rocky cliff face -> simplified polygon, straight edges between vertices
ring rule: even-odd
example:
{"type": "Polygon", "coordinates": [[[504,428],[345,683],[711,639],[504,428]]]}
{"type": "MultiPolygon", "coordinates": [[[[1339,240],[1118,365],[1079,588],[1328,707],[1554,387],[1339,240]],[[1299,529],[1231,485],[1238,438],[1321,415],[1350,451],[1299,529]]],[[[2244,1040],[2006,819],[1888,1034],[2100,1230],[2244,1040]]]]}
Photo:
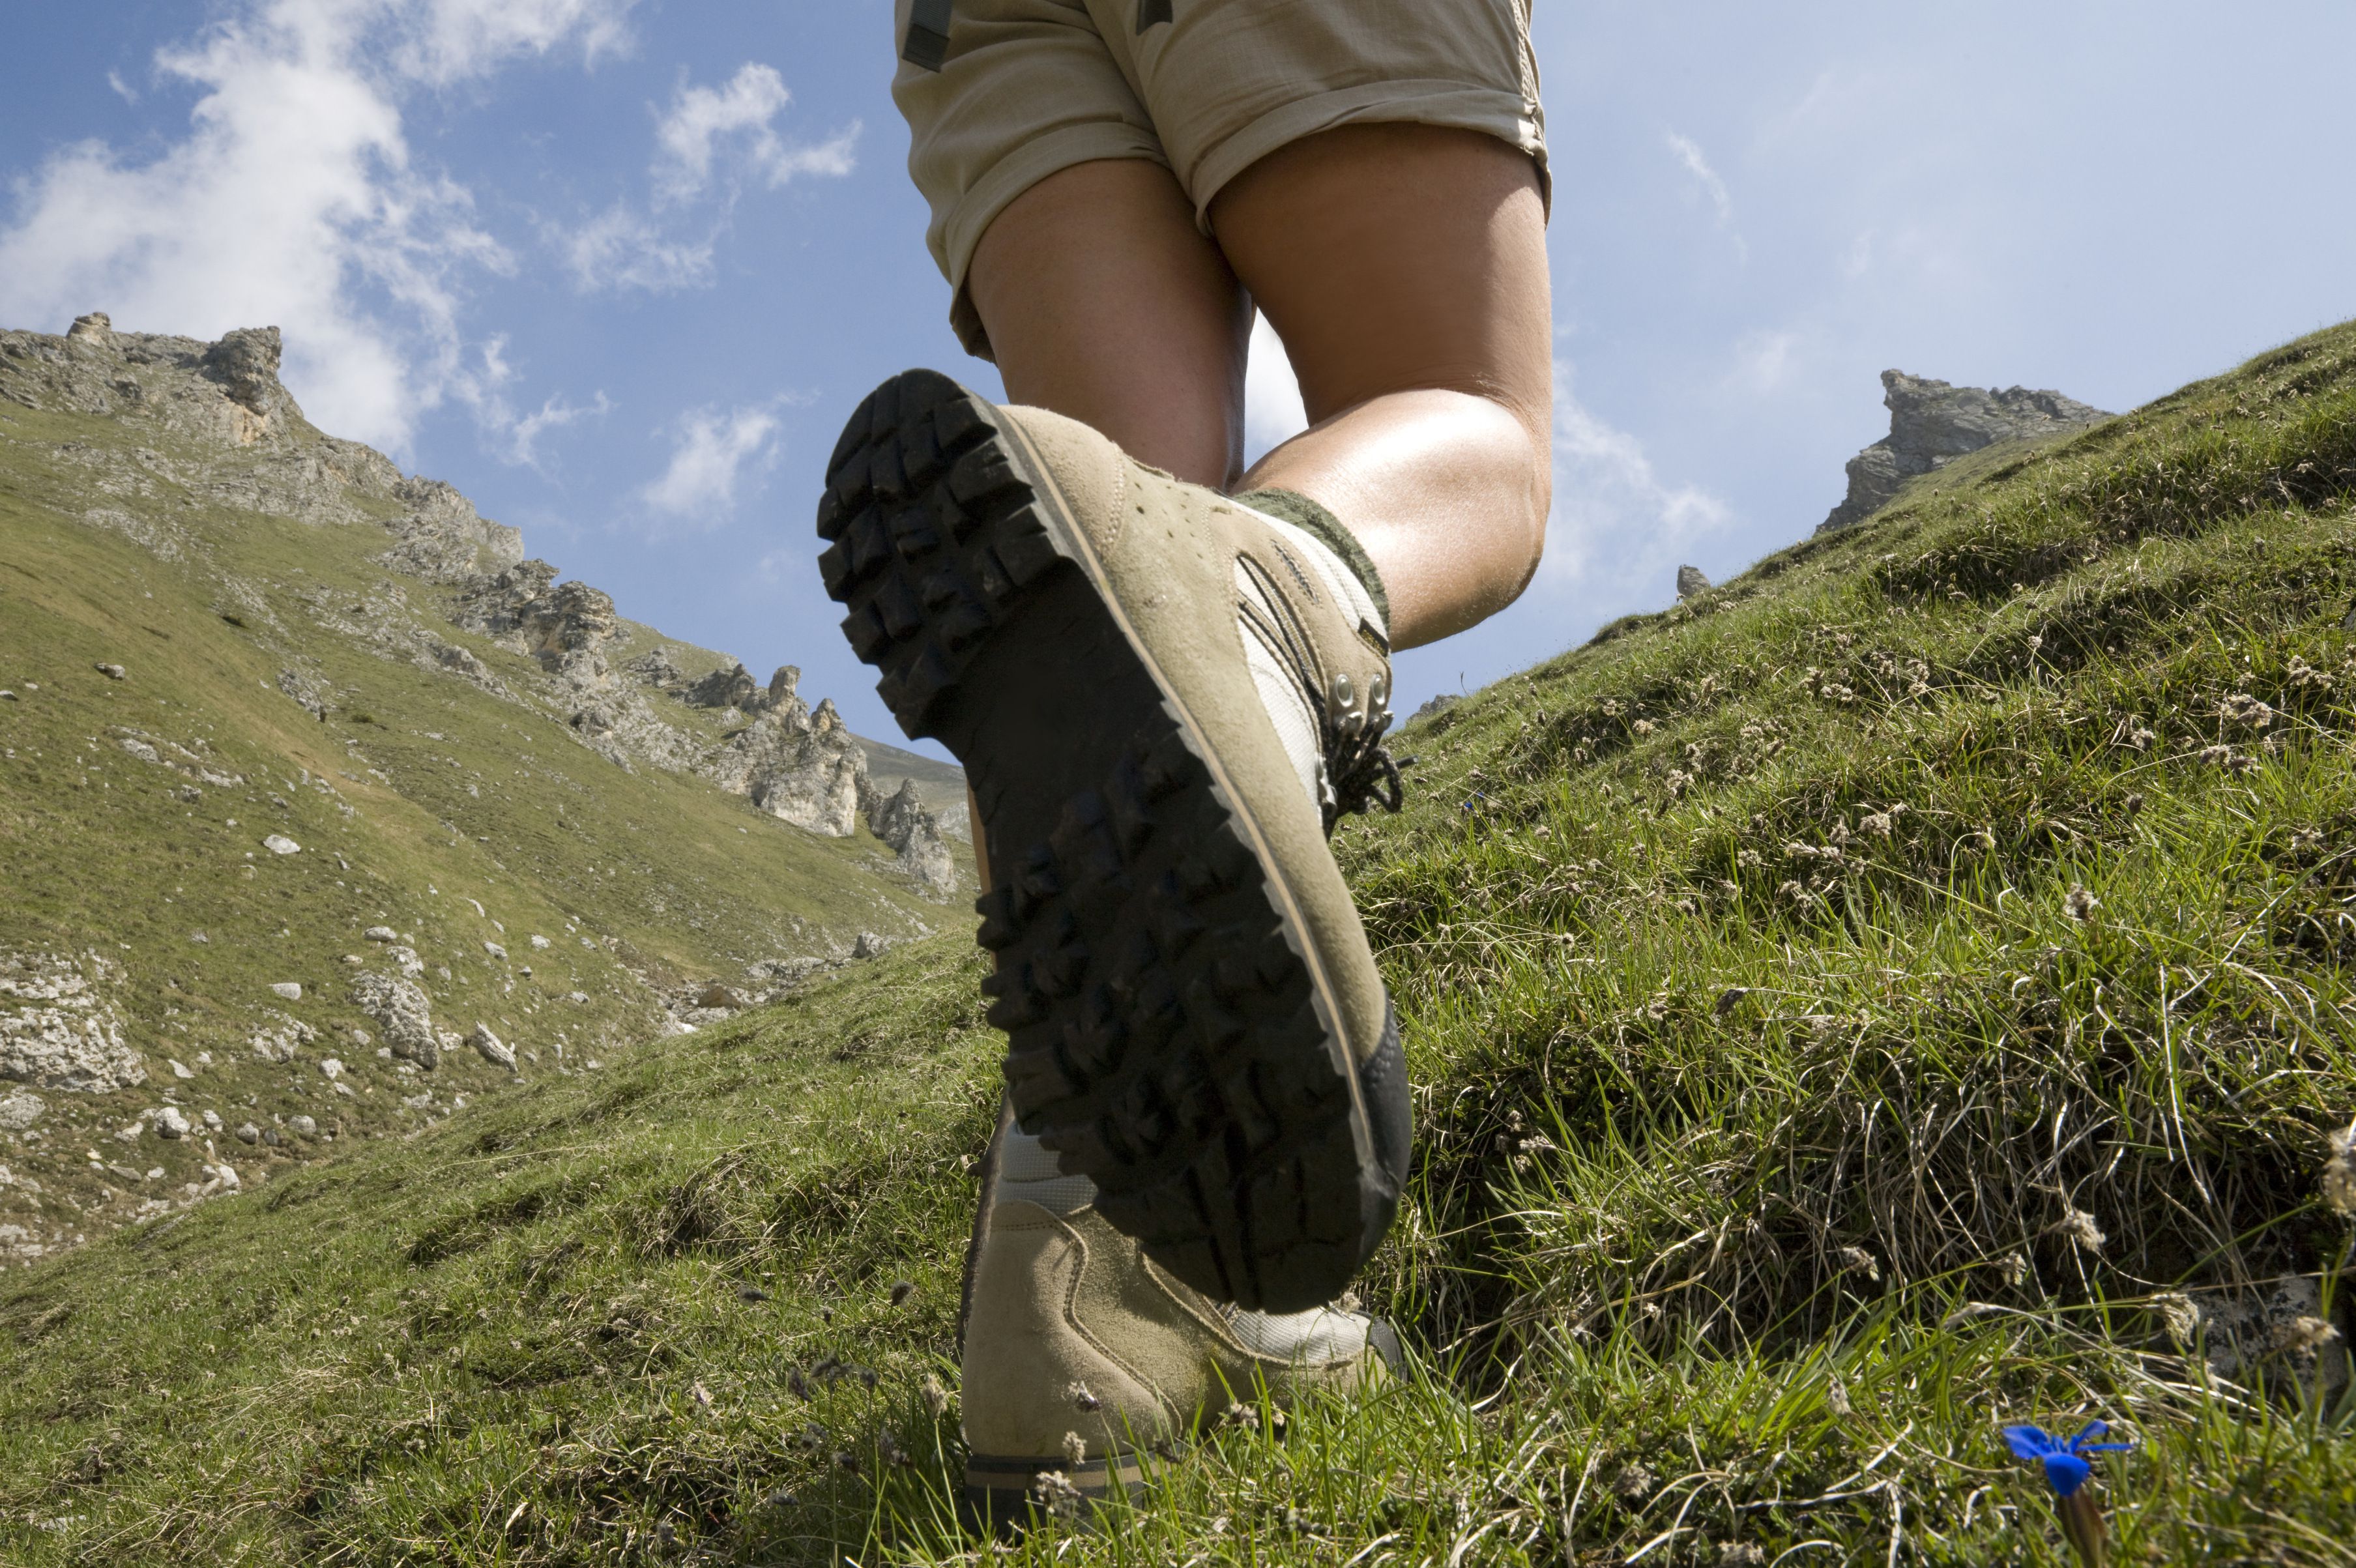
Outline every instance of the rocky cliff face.
{"type": "MultiPolygon", "coordinates": [[[[142,451],[146,474],[211,489],[219,499],[256,510],[332,523],[377,522],[392,539],[378,560],[388,571],[454,591],[447,622],[535,660],[547,680],[527,692],[494,677],[473,653],[441,638],[397,584],[357,603],[317,605],[321,618],[386,657],[455,674],[501,698],[559,710],[575,739],[616,766],[701,774],[792,827],[837,839],[853,834],[872,794],[864,753],[829,700],[813,711],[797,693],[798,668],[782,666],[765,687],[733,658],[691,681],[662,646],[616,666],[606,657],[629,632],[608,595],[525,555],[519,532],[487,520],[450,484],[410,476],[369,447],[312,435],[277,375],[283,346],[276,328],[233,331],[217,342],[114,331],[104,313],[91,313],[61,338],[24,332],[0,334],[0,395],[25,406],[132,416],[176,434],[223,442],[265,459],[258,474],[222,477],[142,451]],[[717,745],[663,716],[661,701],[750,717],[751,723],[717,745]]],[[[939,823],[912,795],[884,818],[893,828],[884,837],[911,877],[937,896],[954,885],[939,823]]],[[[280,687],[322,716],[330,702],[317,677],[297,666],[282,673],[280,687]]],[[[186,553],[181,540],[151,532],[145,543],[168,558],[186,553]]],[[[262,603],[233,581],[223,585],[229,601],[262,603]]],[[[117,476],[113,483],[137,485],[148,476],[117,476]]]]}
{"type": "Polygon", "coordinates": [[[2061,434],[2112,417],[2109,413],[2051,391],[1960,387],[1892,370],[1883,371],[1884,401],[1891,415],[1890,434],[1860,452],[1847,463],[1848,492],[1817,531],[1826,532],[1858,523],[1890,501],[1907,479],[1940,467],[1954,458],[2005,440],[2061,434]]]}

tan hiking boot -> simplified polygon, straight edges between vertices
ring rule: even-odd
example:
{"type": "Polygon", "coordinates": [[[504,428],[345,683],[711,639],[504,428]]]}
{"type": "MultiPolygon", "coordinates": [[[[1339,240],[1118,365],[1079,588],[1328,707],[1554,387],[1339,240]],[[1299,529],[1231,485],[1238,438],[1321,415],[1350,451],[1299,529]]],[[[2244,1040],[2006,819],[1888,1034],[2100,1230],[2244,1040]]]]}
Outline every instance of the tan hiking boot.
{"type": "Polygon", "coordinates": [[[1033,1509],[1059,1513],[1139,1484],[1142,1454],[1168,1450],[1234,1406],[1256,1412],[1262,1388],[1280,1409],[1314,1389],[1348,1393],[1379,1384],[1398,1350],[1388,1326],[1355,1313],[1323,1308],[1280,1317],[1214,1304],[1158,1268],[1096,1211],[1087,1178],[1063,1176],[1039,1140],[1002,1127],[968,1262],[960,1406],[968,1448],[967,1495],[975,1509],[998,1520],[1018,1520],[1033,1509]]]}
{"type": "Polygon", "coordinates": [[[1387,635],[1371,595],[1338,555],[1309,532],[1135,463],[1087,426],[1037,409],[996,408],[934,372],[911,371],[884,383],[853,416],[835,451],[819,515],[822,573],[858,656],[884,671],[878,689],[909,736],[939,737],[968,767],[998,888],[982,899],[980,940],[997,954],[990,1017],[1011,1036],[1006,1076],[1020,1124],[1100,1188],[1096,1211],[1173,1274],[1214,1299],[1269,1311],[1298,1311],[1336,1297],[1388,1228],[1407,1167],[1409,1117],[1398,1029],[1355,909],[1325,842],[1335,816],[1397,792],[1397,774],[1379,741],[1389,721],[1387,635]]]}

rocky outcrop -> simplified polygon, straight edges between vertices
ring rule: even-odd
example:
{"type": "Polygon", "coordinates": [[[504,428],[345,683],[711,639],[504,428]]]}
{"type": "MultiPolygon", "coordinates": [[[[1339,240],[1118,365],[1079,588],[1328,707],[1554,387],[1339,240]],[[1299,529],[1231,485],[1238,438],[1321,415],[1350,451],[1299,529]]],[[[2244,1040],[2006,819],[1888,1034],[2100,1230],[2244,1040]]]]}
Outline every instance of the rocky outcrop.
{"type": "Polygon", "coordinates": [[[741,661],[731,660],[688,686],[680,695],[690,705],[712,709],[734,707],[750,714],[764,706],[762,690],[741,661]]]}
{"type": "Polygon", "coordinates": [[[1847,463],[1848,492],[1817,531],[1826,532],[1858,523],[1890,501],[1907,479],[1933,471],[1957,457],[2002,441],[2065,433],[2114,416],[2051,391],[1959,387],[1889,369],[1881,377],[1892,422],[1890,435],[1864,449],[1847,463]]]}
{"type": "Polygon", "coordinates": [[[728,741],[704,769],[723,790],[747,796],[757,808],[778,819],[824,836],[848,837],[856,830],[867,760],[830,700],[823,700],[814,713],[796,696],[763,714],[728,741]]]}
{"type": "Polygon", "coordinates": [[[1697,567],[1687,564],[1678,566],[1676,580],[1676,591],[1680,599],[1690,598],[1709,591],[1712,585],[1707,575],[1697,567]]]}
{"type": "Polygon", "coordinates": [[[125,1040],[123,1021],[107,996],[123,979],[121,966],[93,950],[78,959],[70,954],[0,951],[0,1079],[12,1079],[42,1089],[96,1093],[138,1085],[147,1077],[142,1058],[125,1040]]]}
{"type": "Polygon", "coordinates": [[[887,796],[872,789],[866,791],[865,812],[870,831],[895,852],[901,868],[936,896],[947,895],[958,886],[955,866],[936,816],[923,805],[914,779],[904,779],[897,791],[887,796]]]}
{"type": "Polygon", "coordinates": [[[391,493],[412,510],[388,526],[401,542],[379,558],[388,567],[441,584],[460,585],[498,574],[523,562],[522,538],[519,530],[484,520],[463,494],[444,481],[412,478],[396,480],[391,493]]]}
{"type": "Polygon", "coordinates": [[[430,998],[410,979],[367,972],[355,978],[351,994],[352,1004],[379,1025],[386,1044],[395,1057],[406,1059],[429,1071],[440,1064],[441,1041],[432,1021],[430,998]]]}
{"type": "Polygon", "coordinates": [[[746,667],[739,660],[731,660],[697,681],[680,689],[679,695],[691,705],[712,709],[735,708],[747,714],[757,714],[798,702],[796,690],[800,673],[798,666],[785,665],[775,671],[766,688],[755,683],[746,667]]]}

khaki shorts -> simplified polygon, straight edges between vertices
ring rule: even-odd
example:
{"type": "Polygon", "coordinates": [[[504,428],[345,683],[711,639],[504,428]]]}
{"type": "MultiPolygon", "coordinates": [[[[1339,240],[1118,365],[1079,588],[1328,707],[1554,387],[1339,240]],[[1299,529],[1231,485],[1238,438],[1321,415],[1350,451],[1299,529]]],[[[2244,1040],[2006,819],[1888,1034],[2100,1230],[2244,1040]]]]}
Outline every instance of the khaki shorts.
{"type": "MultiPolygon", "coordinates": [[[[954,0],[947,58],[937,72],[901,60],[893,96],[911,126],[910,173],[932,209],[926,243],[954,289],[951,322],[968,350],[988,359],[988,342],[966,291],[966,273],[982,234],[999,213],[1028,187],[1067,166],[1097,159],[1146,158],[1169,166],[1191,199],[1205,234],[1211,200],[1234,176],[1288,143],[1344,124],[1404,121],[1486,133],[1532,155],[1547,187],[1537,65],[1528,39],[1528,0],[954,0]],[[1162,10],[1171,17],[1139,29],[1139,19],[1162,10]]],[[[895,0],[895,43],[906,40],[913,0],[895,0]]]]}

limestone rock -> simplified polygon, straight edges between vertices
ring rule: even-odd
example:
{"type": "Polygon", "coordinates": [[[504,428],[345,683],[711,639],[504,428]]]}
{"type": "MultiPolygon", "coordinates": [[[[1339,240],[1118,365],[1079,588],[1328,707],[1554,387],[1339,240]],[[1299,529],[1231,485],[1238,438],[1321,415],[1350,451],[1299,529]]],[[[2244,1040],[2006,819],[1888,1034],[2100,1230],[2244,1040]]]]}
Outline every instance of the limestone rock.
{"type": "Polygon", "coordinates": [[[124,1039],[124,1023],[105,995],[123,979],[120,965],[93,950],[79,959],[64,954],[0,951],[0,1079],[18,1080],[35,1088],[82,1092],[105,1092],[143,1083],[147,1074],[140,1056],[124,1039]]]}
{"type": "Polygon", "coordinates": [[[2093,424],[2113,415],[2051,391],[1959,387],[1889,369],[1880,376],[1892,422],[1890,435],[1864,449],[1847,464],[1848,492],[1818,529],[1822,532],[1859,522],[1890,500],[1907,479],[1932,471],[1954,458],[2005,440],[2062,433],[2093,424]]]}
{"type": "Polygon", "coordinates": [[[270,987],[271,991],[282,999],[289,1001],[301,1001],[303,994],[303,988],[300,983],[290,982],[273,983],[270,987]]]}
{"type": "Polygon", "coordinates": [[[478,1022],[469,1037],[469,1042],[485,1061],[513,1073],[518,1070],[515,1053],[485,1024],[478,1022]]]}
{"type": "Polygon", "coordinates": [[[1676,579],[1677,594],[1680,599],[1689,598],[1708,591],[1712,585],[1708,576],[1697,568],[1688,564],[1678,566],[1676,579]]]}
{"type": "Polygon", "coordinates": [[[0,1096],[0,1131],[20,1131],[30,1127],[37,1122],[47,1109],[46,1102],[38,1096],[27,1090],[16,1089],[0,1096]]]}
{"type": "Polygon", "coordinates": [[[273,853],[281,855],[290,855],[299,853],[301,846],[294,841],[282,834],[273,833],[262,839],[263,845],[273,853]]]}
{"type": "Polygon", "coordinates": [[[726,744],[704,769],[723,790],[748,796],[757,808],[791,824],[825,836],[847,837],[855,830],[867,767],[864,754],[829,699],[810,713],[797,697],[761,714],[726,744]]]}
{"type": "Polygon", "coordinates": [[[855,961],[867,961],[879,957],[897,942],[895,939],[870,931],[862,931],[854,942],[851,956],[855,961]]]}
{"type": "Polygon", "coordinates": [[[432,1020],[430,998],[410,979],[368,972],[355,978],[352,1003],[378,1024],[391,1053],[431,1071],[440,1061],[440,1040],[432,1020]]]}
{"type": "Polygon", "coordinates": [[[70,340],[90,340],[102,343],[111,341],[113,337],[110,317],[107,313],[94,311],[75,318],[65,336],[70,340]]]}
{"type": "Polygon", "coordinates": [[[312,1026],[283,1014],[273,1013],[251,1038],[250,1043],[255,1055],[262,1059],[282,1063],[291,1061],[301,1048],[316,1041],[318,1034],[312,1026]]]}
{"type": "Polygon", "coordinates": [[[922,804],[914,779],[904,779],[898,790],[888,798],[869,790],[866,814],[871,832],[896,852],[901,867],[937,896],[951,892],[958,883],[955,865],[934,815],[922,804]]]}
{"type": "Polygon", "coordinates": [[[402,478],[391,486],[392,496],[412,510],[386,525],[400,542],[379,559],[387,566],[437,583],[460,585],[479,577],[493,576],[522,563],[525,554],[519,531],[484,520],[463,494],[446,482],[419,478],[402,478]]]}
{"type": "Polygon", "coordinates": [[[378,925],[366,929],[362,934],[365,940],[390,944],[398,942],[400,939],[399,934],[392,927],[378,925]]]}
{"type": "Polygon", "coordinates": [[[260,1128],[252,1122],[249,1121],[238,1125],[232,1135],[240,1141],[249,1144],[261,1143],[262,1135],[260,1128]]]}
{"type": "Polygon", "coordinates": [[[166,1140],[176,1141],[186,1138],[191,1130],[191,1124],[185,1113],[177,1107],[166,1106],[152,1113],[151,1123],[157,1136],[166,1140]]]}
{"type": "Polygon", "coordinates": [[[681,695],[690,705],[715,709],[734,707],[750,714],[766,705],[763,693],[741,661],[731,660],[687,687],[681,695]]]}
{"type": "Polygon", "coordinates": [[[304,1138],[308,1139],[317,1136],[318,1129],[316,1120],[308,1115],[298,1114],[287,1119],[288,1130],[304,1138]]]}

